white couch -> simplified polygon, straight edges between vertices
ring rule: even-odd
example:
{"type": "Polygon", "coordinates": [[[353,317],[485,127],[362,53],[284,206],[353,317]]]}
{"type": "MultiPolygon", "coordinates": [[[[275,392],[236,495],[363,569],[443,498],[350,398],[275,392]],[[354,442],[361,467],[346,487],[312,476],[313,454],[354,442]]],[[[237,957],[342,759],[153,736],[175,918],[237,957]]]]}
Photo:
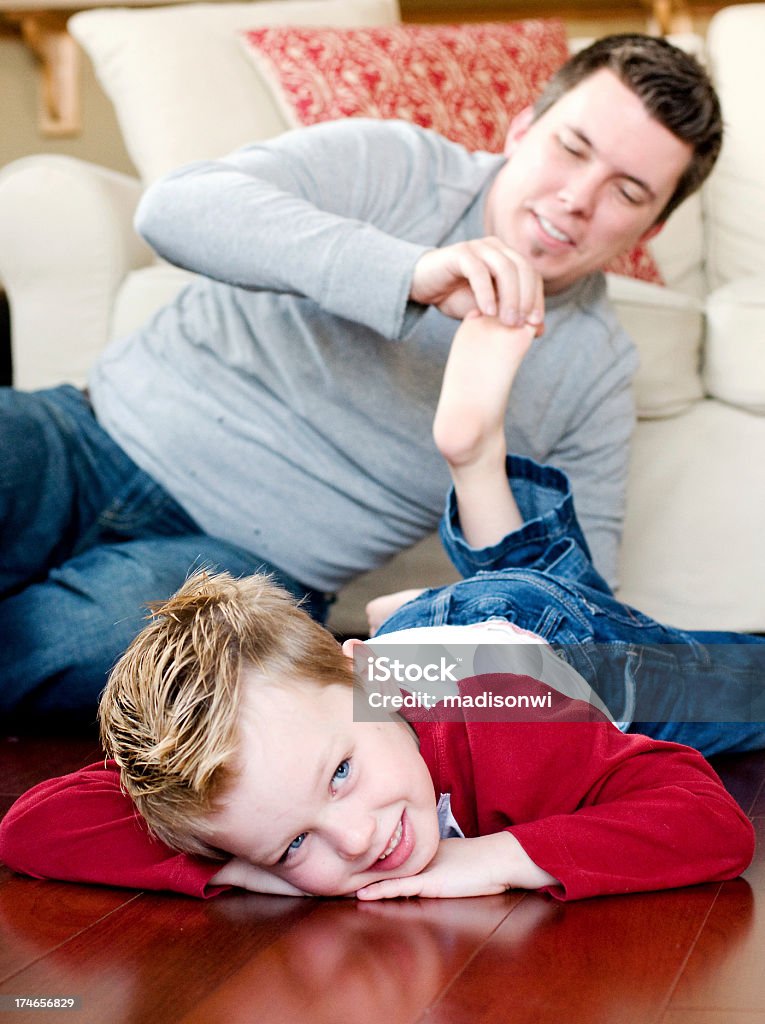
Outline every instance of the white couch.
{"type": "MultiPolygon", "coordinates": [[[[765,134],[758,110],[765,87],[765,4],[727,8],[713,18],[706,43],[693,36],[681,42],[705,54],[722,97],[728,136],[719,165],[703,194],[686,201],[651,247],[667,288],[613,277],[609,282],[623,319],[639,345],[642,365],[637,385],[640,419],[635,438],[623,550],[621,598],[658,617],[684,627],[765,631],[765,589],[759,582],[765,563],[765,178],[765,134]]],[[[287,127],[272,92],[243,54],[236,33],[259,24],[295,23],[345,25],[393,24],[399,19],[395,0],[282,0],[278,2],[224,4],[129,10],[97,10],[75,15],[69,27],[89,55],[116,112],[140,181],[69,158],[41,155],[14,162],[0,171],[0,275],[11,302],[15,383],[25,389],[69,381],[80,383],[106,341],[133,328],[176,292],[186,275],[157,261],[132,231],[132,214],[144,184],[187,160],[222,154],[247,141],[272,136],[287,127]]],[[[454,577],[432,538],[345,590],[331,620],[340,632],[363,629],[363,601],[374,594],[418,583],[438,583],[454,577]]]]}

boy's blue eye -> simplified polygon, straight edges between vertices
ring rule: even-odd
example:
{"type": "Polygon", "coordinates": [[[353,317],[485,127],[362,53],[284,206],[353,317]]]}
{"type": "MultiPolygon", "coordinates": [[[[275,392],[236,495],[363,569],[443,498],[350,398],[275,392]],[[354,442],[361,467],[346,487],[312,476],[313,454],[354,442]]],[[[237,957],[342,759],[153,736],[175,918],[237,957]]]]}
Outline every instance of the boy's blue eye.
{"type": "Polygon", "coordinates": [[[291,842],[280,859],[279,863],[284,863],[290,854],[300,848],[304,841],[308,833],[301,833],[291,842]]]}
{"type": "MultiPolygon", "coordinates": [[[[351,767],[350,758],[347,758],[339,763],[333,774],[332,779],[332,783],[343,782],[350,776],[351,767]]],[[[291,855],[299,849],[307,837],[308,833],[301,833],[289,844],[279,860],[280,865],[285,863],[291,855]]]]}

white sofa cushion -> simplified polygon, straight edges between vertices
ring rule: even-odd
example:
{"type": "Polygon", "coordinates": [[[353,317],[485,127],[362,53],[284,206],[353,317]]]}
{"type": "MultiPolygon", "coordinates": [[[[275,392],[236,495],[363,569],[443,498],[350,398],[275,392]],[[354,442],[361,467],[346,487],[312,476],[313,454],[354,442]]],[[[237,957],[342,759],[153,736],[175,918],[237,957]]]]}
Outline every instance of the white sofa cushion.
{"type": "Polygon", "coordinates": [[[114,105],[130,157],[145,183],[184,163],[222,155],[243,144],[276,135],[288,127],[269,90],[245,56],[237,38],[240,31],[257,25],[288,24],[355,26],[395,24],[399,19],[396,0],[277,0],[261,3],[195,4],[149,9],[110,9],[82,12],[69,19],[69,29],[90,57],[102,87],[114,105]]]}
{"type": "Polygon", "coordinates": [[[630,470],[619,598],[662,621],[684,628],[760,631],[765,621],[765,588],[762,583],[762,567],[765,563],[765,530],[761,529],[765,504],[765,417],[755,416],[715,400],[701,401],[680,417],[640,422],[635,433],[630,470]]]}
{"type": "Polygon", "coordinates": [[[720,287],[707,299],[707,337],[704,376],[707,390],[710,395],[754,413],[765,414],[765,275],[752,275],[720,287]]]}
{"type": "Polygon", "coordinates": [[[123,337],[135,330],[148,321],[153,314],[173,300],[178,293],[195,278],[195,274],[162,262],[136,270],[127,275],[115,301],[110,328],[109,340],[123,337]]]}
{"type": "Polygon", "coordinates": [[[701,194],[695,193],[683,202],[672,214],[661,231],[649,242],[647,248],[655,260],[667,288],[700,299],[706,294],[706,282],[703,268],[705,248],[702,203],[701,194]]]}
{"type": "Polygon", "coordinates": [[[765,134],[763,130],[762,97],[765,92],[765,61],[762,56],[765,37],[765,3],[725,8],[711,22],[708,34],[709,63],[720,96],[725,124],[725,139],[720,157],[705,192],[709,284],[712,288],[752,273],[765,265],[765,177],[762,172],[765,162],[765,134]]]}
{"type": "Polygon", "coordinates": [[[638,413],[641,418],[673,416],[687,409],[704,394],[700,365],[704,324],[701,303],[690,296],[665,288],[615,275],[608,275],[608,290],[620,321],[636,343],[641,363],[634,383],[638,413]]]}

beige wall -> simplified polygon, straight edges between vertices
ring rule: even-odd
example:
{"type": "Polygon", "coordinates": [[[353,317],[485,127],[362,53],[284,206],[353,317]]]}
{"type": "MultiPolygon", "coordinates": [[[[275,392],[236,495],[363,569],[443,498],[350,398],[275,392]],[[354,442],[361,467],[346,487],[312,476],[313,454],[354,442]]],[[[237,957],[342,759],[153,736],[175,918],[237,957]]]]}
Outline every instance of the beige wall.
{"type": "Polygon", "coordinates": [[[95,162],[126,173],[135,173],[124,148],[111,105],[96,82],[89,61],[83,57],[81,76],[83,131],[77,138],[55,139],[42,136],[37,129],[37,66],[34,58],[17,37],[0,34],[0,167],[19,157],[43,152],[68,155],[95,162]]]}

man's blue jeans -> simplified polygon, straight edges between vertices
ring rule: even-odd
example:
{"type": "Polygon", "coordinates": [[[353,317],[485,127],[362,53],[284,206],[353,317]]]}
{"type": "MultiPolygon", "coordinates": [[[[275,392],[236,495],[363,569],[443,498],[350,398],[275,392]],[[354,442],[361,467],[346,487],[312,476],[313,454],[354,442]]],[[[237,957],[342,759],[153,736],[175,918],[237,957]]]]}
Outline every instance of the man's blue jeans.
{"type": "Polygon", "coordinates": [[[1,654],[0,721],[8,723],[16,718],[95,721],[96,702],[112,664],[144,624],[148,603],[166,599],[182,584],[191,570],[202,567],[226,570],[236,576],[267,571],[296,596],[306,598],[306,608],[320,619],[325,612],[323,596],[310,591],[255,555],[204,533],[166,491],[135,465],[98,424],[84,395],[73,387],[65,386],[35,393],[0,389],[0,650],[1,654]]]}
{"type": "Polygon", "coordinates": [[[453,563],[466,578],[451,586],[427,591],[392,615],[378,633],[427,625],[468,624],[501,617],[543,637],[586,678],[619,722],[631,722],[630,730],[684,743],[708,754],[765,748],[765,639],[728,632],[693,632],[670,628],[619,602],[594,567],[575,513],[568,480],[561,472],[517,457],[508,458],[508,473],[512,489],[525,524],[490,548],[471,549],[460,532],[454,495],[450,494],[441,527],[442,541],[453,563]]]}

